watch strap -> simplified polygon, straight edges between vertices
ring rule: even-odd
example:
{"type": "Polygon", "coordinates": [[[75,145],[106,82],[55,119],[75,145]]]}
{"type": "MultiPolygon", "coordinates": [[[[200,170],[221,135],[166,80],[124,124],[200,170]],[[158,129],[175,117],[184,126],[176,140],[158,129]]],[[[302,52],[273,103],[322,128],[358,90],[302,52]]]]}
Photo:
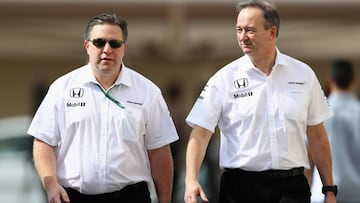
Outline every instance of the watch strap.
{"type": "Polygon", "coordinates": [[[325,194],[328,192],[333,192],[336,197],[337,193],[337,185],[326,185],[322,187],[322,193],[325,194]]]}

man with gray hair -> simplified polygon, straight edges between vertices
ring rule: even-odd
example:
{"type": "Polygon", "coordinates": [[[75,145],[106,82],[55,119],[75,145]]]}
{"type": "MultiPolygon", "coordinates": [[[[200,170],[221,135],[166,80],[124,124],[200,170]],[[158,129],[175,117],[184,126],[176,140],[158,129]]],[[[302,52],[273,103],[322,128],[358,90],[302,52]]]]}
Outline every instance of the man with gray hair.
{"type": "Polygon", "coordinates": [[[219,203],[310,203],[310,188],[304,173],[304,168],[309,168],[309,164],[306,147],[304,140],[306,135],[313,154],[313,160],[318,167],[325,187],[326,203],[335,203],[336,188],[333,184],[330,148],[325,130],[322,122],[334,114],[328,105],[316,75],[309,66],[298,60],[281,53],[276,46],[276,40],[279,32],[280,20],[276,7],[269,1],[251,0],[239,4],[236,27],[238,43],[245,55],[223,67],[207,83],[193,107],[186,120],[193,129],[190,135],[186,155],[186,175],[185,179],[186,187],[184,198],[186,203],[196,203],[198,195],[204,201],[209,201],[198,180],[198,175],[209,141],[217,125],[220,130],[220,166],[224,171],[221,178],[219,198],[219,203]]]}

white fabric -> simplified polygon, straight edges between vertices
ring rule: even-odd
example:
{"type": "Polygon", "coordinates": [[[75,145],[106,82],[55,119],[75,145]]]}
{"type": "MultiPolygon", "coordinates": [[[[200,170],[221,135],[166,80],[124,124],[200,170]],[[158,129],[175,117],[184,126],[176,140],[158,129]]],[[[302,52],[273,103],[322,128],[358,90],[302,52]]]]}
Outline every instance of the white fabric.
{"type": "Polygon", "coordinates": [[[221,69],[209,80],[193,107],[186,120],[190,126],[199,125],[213,132],[217,124],[220,129],[221,138],[220,151],[220,168],[241,168],[245,170],[258,171],[273,169],[288,169],[296,167],[309,167],[304,137],[307,125],[315,125],[332,116],[332,112],[327,103],[318,81],[313,71],[304,63],[282,54],[277,49],[277,58],[271,74],[267,76],[253,66],[250,60],[246,55],[232,62],[221,69]]]}
{"type": "Polygon", "coordinates": [[[120,75],[114,85],[108,92],[126,108],[123,109],[107,98],[96,84],[96,80],[92,73],[90,66],[86,65],[59,78],[51,85],[28,130],[29,134],[53,146],[57,146],[56,150],[57,160],[57,175],[61,185],[71,187],[85,194],[99,194],[118,190],[129,184],[141,181],[152,181],[149,163],[147,154],[147,150],[155,149],[168,144],[178,139],[177,133],[159,88],[143,76],[123,66],[120,75]]]}
{"type": "Polygon", "coordinates": [[[322,194],[322,187],[323,185],[321,180],[320,177],[319,173],[316,167],[315,166],[314,171],[313,178],[311,188],[311,203],[324,203],[325,197],[324,199],[324,194],[322,194]]]}

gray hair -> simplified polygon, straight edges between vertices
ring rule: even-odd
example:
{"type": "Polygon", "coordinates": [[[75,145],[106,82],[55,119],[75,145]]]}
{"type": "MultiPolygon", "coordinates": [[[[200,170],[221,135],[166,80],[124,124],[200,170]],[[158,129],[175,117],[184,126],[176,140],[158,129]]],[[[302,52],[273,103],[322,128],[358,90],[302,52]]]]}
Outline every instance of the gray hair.
{"type": "Polygon", "coordinates": [[[118,17],[114,14],[108,14],[104,13],[106,14],[101,14],[96,16],[91,19],[90,20],[86,28],[85,34],[84,37],[85,40],[90,40],[90,34],[92,30],[95,25],[102,25],[104,24],[117,25],[121,28],[124,41],[127,41],[128,37],[128,35],[127,24],[125,20],[118,17]]]}
{"type": "Polygon", "coordinates": [[[262,10],[263,12],[263,16],[265,20],[266,21],[264,25],[265,29],[268,29],[274,26],[277,28],[277,32],[276,36],[278,37],[280,26],[280,18],[275,3],[269,1],[261,0],[246,0],[237,4],[237,9],[239,13],[242,9],[249,7],[258,8],[262,10]]]}

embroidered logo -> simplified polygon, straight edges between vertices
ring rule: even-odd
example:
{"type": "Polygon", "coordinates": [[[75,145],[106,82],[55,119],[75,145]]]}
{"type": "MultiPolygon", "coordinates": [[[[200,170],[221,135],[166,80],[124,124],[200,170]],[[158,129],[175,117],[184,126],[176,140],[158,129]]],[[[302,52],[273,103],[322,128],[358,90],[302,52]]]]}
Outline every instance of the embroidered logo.
{"type": "Polygon", "coordinates": [[[84,102],[72,102],[74,103],[68,102],[67,105],[67,107],[85,107],[86,103],[84,102]]]}
{"type": "Polygon", "coordinates": [[[83,97],[84,91],[84,89],[82,88],[71,88],[70,91],[70,97],[75,98],[79,98],[83,97]]]}
{"type": "Polygon", "coordinates": [[[251,96],[253,96],[253,92],[251,90],[250,92],[246,92],[237,94],[234,94],[234,99],[246,97],[251,96]]]}
{"type": "Polygon", "coordinates": [[[235,80],[234,83],[235,88],[238,89],[245,88],[249,86],[249,83],[247,78],[240,78],[242,79],[235,80]]]}
{"type": "Polygon", "coordinates": [[[303,85],[306,83],[304,82],[290,81],[289,80],[288,84],[293,85],[303,85]]]}
{"type": "Polygon", "coordinates": [[[208,86],[209,85],[205,85],[200,94],[198,98],[199,99],[204,99],[205,93],[208,86]]]}

